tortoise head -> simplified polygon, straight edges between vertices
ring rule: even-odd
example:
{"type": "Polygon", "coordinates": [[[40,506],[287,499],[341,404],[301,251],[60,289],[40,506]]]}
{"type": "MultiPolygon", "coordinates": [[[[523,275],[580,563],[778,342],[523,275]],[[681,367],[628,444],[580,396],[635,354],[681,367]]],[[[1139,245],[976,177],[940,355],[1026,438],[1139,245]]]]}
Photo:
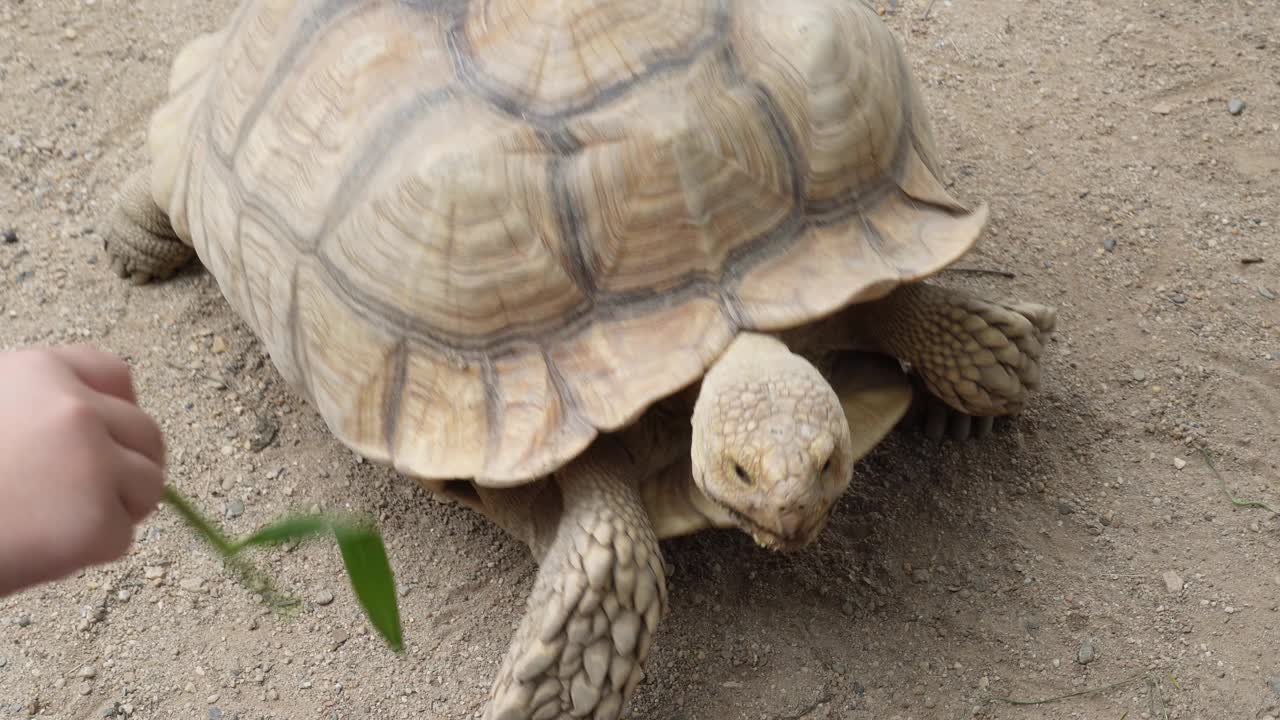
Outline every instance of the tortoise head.
{"type": "Polygon", "coordinates": [[[825,527],[835,503],[849,485],[855,460],[848,424],[838,396],[818,369],[777,340],[764,335],[740,334],[704,377],[692,417],[692,463],[694,480],[699,490],[760,546],[778,550],[792,551],[810,544],[825,527]]]}

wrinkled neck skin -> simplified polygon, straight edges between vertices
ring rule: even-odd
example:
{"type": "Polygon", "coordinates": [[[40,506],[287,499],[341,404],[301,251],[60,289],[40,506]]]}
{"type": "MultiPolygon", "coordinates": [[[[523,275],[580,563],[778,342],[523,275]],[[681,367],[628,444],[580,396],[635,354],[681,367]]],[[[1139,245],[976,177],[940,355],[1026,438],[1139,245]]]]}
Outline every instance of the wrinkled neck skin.
{"type": "Polygon", "coordinates": [[[717,525],[728,518],[763,547],[780,550],[795,550],[810,544],[824,528],[834,504],[850,483],[854,460],[847,422],[835,391],[814,366],[777,339],[763,334],[745,333],[738,336],[704,378],[692,416],[692,478],[704,498],[691,498],[696,508],[717,525]]]}

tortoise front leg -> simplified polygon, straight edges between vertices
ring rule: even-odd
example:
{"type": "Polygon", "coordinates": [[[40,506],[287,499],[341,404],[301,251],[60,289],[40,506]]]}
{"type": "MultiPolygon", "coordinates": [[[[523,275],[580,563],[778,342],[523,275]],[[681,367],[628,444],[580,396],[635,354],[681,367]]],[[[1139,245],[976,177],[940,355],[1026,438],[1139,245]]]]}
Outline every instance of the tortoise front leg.
{"type": "Polygon", "coordinates": [[[156,205],[150,192],[150,168],[136,172],[126,180],[115,203],[104,234],[104,246],[110,258],[112,268],[120,278],[127,278],[134,284],[144,284],[154,279],[165,280],[196,256],[194,249],[179,239],[174,232],[165,213],[156,205]]]}
{"type": "Polygon", "coordinates": [[[492,687],[484,720],[543,720],[575,718],[618,720],[642,675],[652,639],[667,604],[665,569],[658,542],[635,486],[642,472],[614,437],[604,436],[556,475],[563,506],[557,527],[544,529],[532,547],[541,564],[524,615],[492,687]]]}
{"type": "Polygon", "coordinates": [[[836,319],[850,346],[887,353],[909,363],[928,394],[916,404],[924,416],[926,433],[938,439],[946,432],[957,438],[967,438],[975,428],[981,434],[990,429],[992,418],[1019,414],[1029,394],[1040,387],[1043,348],[1056,327],[1056,309],[1041,304],[993,302],[965,292],[920,282],[901,286],[883,298],[852,307],[836,319]]]}

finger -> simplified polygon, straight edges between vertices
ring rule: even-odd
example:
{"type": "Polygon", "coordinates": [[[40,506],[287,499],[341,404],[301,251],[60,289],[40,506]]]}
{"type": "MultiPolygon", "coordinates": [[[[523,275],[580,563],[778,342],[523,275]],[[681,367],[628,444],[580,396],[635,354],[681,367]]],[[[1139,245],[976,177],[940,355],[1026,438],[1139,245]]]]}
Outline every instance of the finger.
{"type": "Polygon", "coordinates": [[[103,515],[100,521],[90,555],[85,559],[94,564],[102,564],[114,562],[124,557],[133,542],[134,526],[138,521],[129,510],[121,497],[118,502],[112,502],[101,508],[103,515]]]}
{"type": "Polygon", "coordinates": [[[163,467],[142,454],[120,447],[114,461],[114,472],[117,496],[134,524],[139,523],[156,508],[163,495],[164,485],[163,467]]]}
{"type": "Polygon", "coordinates": [[[137,406],[118,397],[93,392],[88,399],[112,438],[118,445],[138,453],[158,465],[164,466],[165,458],[165,445],[162,431],[156,422],[146,413],[137,406]]]}
{"type": "Polygon", "coordinates": [[[132,381],[130,369],[126,362],[118,356],[86,345],[78,345],[51,348],[52,352],[65,362],[80,380],[92,389],[136,404],[137,400],[132,381]]]}

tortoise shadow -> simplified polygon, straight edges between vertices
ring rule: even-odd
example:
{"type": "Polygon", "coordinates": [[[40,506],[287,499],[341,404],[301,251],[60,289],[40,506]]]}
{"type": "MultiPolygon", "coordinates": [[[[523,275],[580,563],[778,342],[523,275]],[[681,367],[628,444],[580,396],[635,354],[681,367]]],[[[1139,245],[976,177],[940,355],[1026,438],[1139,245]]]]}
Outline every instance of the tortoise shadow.
{"type": "Polygon", "coordinates": [[[1056,514],[1047,478],[1065,475],[1051,472],[1049,466],[1078,463],[1070,448],[1090,441],[1100,423],[1057,420],[1093,416],[1081,399],[1056,395],[1012,422],[999,424],[988,438],[959,443],[927,441],[918,431],[899,429],[857,465],[853,485],[836,509],[828,526],[814,546],[788,556],[760,549],[744,534],[731,530],[708,532],[663,543],[671,567],[671,611],[654,647],[651,676],[682,678],[676,688],[659,682],[642,684],[631,707],[638,717],[714,717],[727,706],[764,716],[799,717],[819,703],[836,701],[855,706],[883,668],[934,658],[933,634],[965,634],[979,627],[988,607],[1025,581],[1011,558],[1030,524],[1049,522],[1056,514]]]}

